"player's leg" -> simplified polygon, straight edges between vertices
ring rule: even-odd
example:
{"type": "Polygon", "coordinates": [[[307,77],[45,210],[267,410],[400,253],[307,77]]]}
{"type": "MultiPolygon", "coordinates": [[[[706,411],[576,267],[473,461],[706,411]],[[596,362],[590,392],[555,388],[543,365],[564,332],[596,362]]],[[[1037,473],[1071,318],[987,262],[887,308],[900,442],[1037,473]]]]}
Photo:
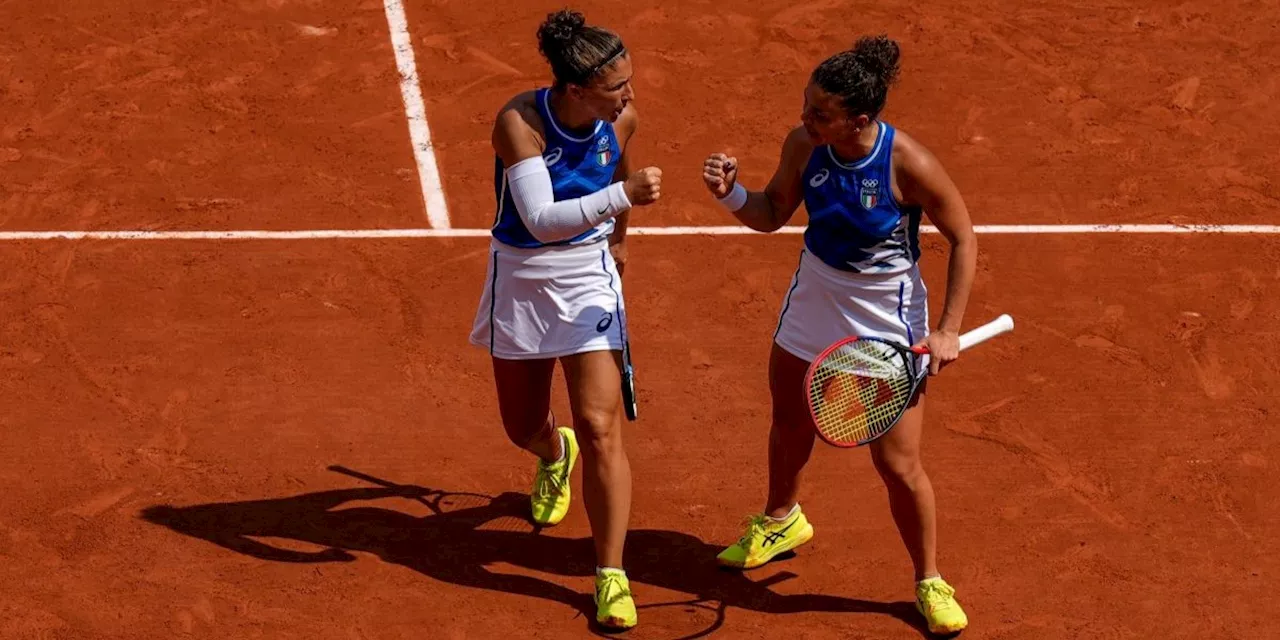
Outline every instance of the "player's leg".
{"type": "Polygon", "coordinates": [[[927,380],[903,416],[893,429],[870,445],[873,462],[887,489],[892,516],[912,561],[915,572],[917,607],[926,618],[932,633],[947,633],[959,631],[967,626],[967,618],[954,597],[954,589],[940,577],[936,559],[936,510],[934,490],[921,462],[920,454],[927,380]]]}
{"type": "Polygon", "coordinates": [[[920,459],[926,381],[899,421],[887,434],[872,442],[870,446],[872,460],[887,489],[892,516],[912,561],[916,581],[937,575],[936,554],[936,516],[934,491],[920,459]]]}
{"type": "Polygon", "coordinates": [[[568,390],[574,426],[582,452],[584,504],[595,536],[598,561],[603,566],[621,568],[631,499],[631,476],[629,463],[623,443],[621,401],[620,353],[616,351],[595,351],[562,358],[568,390]]]}
{"type": "Polygon", "coordinates": [[[768,493],[764,511],[752,516],[739,540],[722,551],[716,558],[720,566],[748,569],[763,565],[779,555],[797,548],[813,537],[813,529],[799,507],[798,494],[802,473],[812,452],[816,434],[803,397],[803,381],[811,359],[827,345],[826,333],[838,329],[838,323],[832,323],[831,295],[826,291],[821,277],[816,276],[806,251],[802,250],[799,263],[781,307],[769,361],[769,381],[772,405],[772,415],[768,445],[768,493]]]}
{"type": "Polygon", "coordinates": [[[621,388],[621,351],[608,350],[587,352],[562,358],[575,430],[578,435],[582,454],[584,503],[593,534],[597,558],[597,590],[598,622],[609,627],[624,628],[636,625],[636,612],[623,567],[623,552],[630,511],[632,486],[631,472],[623,441],[623,422],[621,388]]]}
{"type": "Polygon", "coordinates": [[[769,379],[772,402],[772,421],[769,439],[769,488],[765,514],[777,520],[786,516],[797,506],[802,473],[812,453],[816,436],[802,391],[803,383],[809,364],[775,344],[772,349],[769,367],[769,379]]]}
{"type": "Polygon", "coordinates": [[[550,410],[551,387],[556,359],[555,349],[561,349],[562,336],[555,334],[558,324],[540,319],[560,317],[559,299],[548,295],[549,288],[554,288],[558,271],[547,266],[544,256],[505,252],[494,248],[491,254],[482,294],[477,310],[469,341],[487,349],[491,355],[501,418],[508,437],[513,443],[537,456],[533,485],[530,494],[532,520],[540,525],[556,525],[568,511],[571,499],[568,479],[576,459],[571,429],[558,427],[550,410]]]}
{"type": "Polygon", "coordinates": [[[493,362],[501,418],[508,437],[513,443],[537,456],[533,485],[530,492],[531,516],[536,523],[548,526],[558,524],[567,513],[571,502],[569,479],[576,460],[577,447],[572,429],[556,426],[550,407],[550,393],[555,363],[554,359],[513,360],[494,357],[493,362]]]}
{"type": "Polygon", "coordinates": [[[802,473],[811,455],[815,441],[815,433],[803,396],[803,382],[809,363],[774,344],[770,357],[769,376],[772,401],[772,419],[768,448],[768,496],[764,512],[753,516],[740,540],[719,553],[718,561],[722,566],[747,569],[760,566],[780,555],[801,546],[813,537],[813,528],[799,507],[798,496],[802,473]]]}
{"type": "Polygon", "coordinates": [[[556,437],[554,417],[550,409],[550,395],[555,363],[555,359],[510,360],[494,357],[492,360],[500,414],[506,434],[513,444],[532,453],[548,463],[563,458],[564,450],[560,438],[556,437]]]}

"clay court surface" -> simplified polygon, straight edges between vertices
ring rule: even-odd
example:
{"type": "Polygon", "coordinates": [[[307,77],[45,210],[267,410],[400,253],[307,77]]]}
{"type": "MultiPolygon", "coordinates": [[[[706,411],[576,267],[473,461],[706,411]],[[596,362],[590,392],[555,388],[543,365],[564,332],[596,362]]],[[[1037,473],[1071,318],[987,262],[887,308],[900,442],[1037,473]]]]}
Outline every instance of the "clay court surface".
{"type": "MultiPolygon", "coordinates": [[[[0,247],[0,638],[336,638],[591,637],[593,556],[576,476],[574,508],[562,526],[536,533],[524,518],[533,460],[507,443],[499,424],[486,353],[466,343],[485,269],[485,237],[267,240],[6,240],[0,247]]],[[[1266,638],[1274,634],[1277,512],[1280,235],[1053,234],[980,236],[982,255],[966,326],[1009,312],[1019,328],[968,353],[931,385],[925,457],[939,497],[941,564],[980,638],[1266,638]]],[[[633,51],[642,128],[633,145],[634,165],[664,168],[664,201],[631,216],[635,226],[733,225],[699,181],[702,157],[722,148],[740,157],[749,187],[764,185],[787,127],[798,118],[807,71],[862,33],[885,31],[902,41],[904,74],[884,117],[928,144],[951,170],[979,224],[1273,223],[1280,197],[1273,167],[1280,163],[1279,2],[922,2],[682,2],[577,2],[589,19],[617,29],[633,51]]],[[[430,228],[384,5],[376,1],[0,2],[0,231],[421,229],[430,228]]],[[[763,501],[768,410],[765,372],[770,333],[801,244],[800,236],[635,236],[625,279],[642,418],[626,428],[636,487],[627,562],[642,621],[626,638],[921,638],[908,563],[867,452],[817,448],[802,501],[818,536],[794,558],[744,575],[717,571],[713,557],[763,501]]],[[[553,2],[422,0],[404,6],[452,229],[485,229],[493,219],[491,118],[508,95],[548,81],[532,33],[553,2]]],[[[927,235],[924,270],[939,311],[947,266],[939,235],[927,235]]]]}

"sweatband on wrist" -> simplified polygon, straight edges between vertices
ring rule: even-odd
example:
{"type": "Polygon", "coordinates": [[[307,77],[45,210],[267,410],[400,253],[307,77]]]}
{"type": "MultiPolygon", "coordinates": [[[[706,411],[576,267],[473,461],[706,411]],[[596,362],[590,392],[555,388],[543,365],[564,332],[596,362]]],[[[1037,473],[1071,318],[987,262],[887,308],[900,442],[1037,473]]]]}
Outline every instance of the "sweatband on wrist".
{"type": "Polygon", "coordinates": [[[735,185],[729,194],[718,200],[724,206],[730,211],[735,212],[742,208],[746,204],[748,197],[748,191],[739,183],[735,183],[735,185]]]}

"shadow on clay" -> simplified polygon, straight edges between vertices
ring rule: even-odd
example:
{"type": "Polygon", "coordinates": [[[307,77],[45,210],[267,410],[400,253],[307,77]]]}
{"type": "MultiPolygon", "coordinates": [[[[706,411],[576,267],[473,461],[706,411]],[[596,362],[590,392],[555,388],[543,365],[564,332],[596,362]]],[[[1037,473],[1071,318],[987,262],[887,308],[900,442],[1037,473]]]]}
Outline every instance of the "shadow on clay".
{"type": "MultiPolygon", "coordinates": [[[[597,634],[592,596],[535,577],[495,573],[485,567],[501,563],[555,575],[587,578],[595,574],[593,540],[550,537],[529,530],[527,495],[509,492],[496,496],[442,491],[413,485],[398,485],[338,466],[330,469],[380,486],[323,491],[288,497],[176,507],[162,504],[143,509],[142,519],[252,557],[275,562],[314,563],[355,561],[354,552],[368,553],[450,584],[555,601],[581,612],[597,634]],[[431,513],[422,517],[395,510],[363,505],[341,508],[346,502],[408,497],[424,504],[431,513]],[[284,549],[258,541],[255,537],[295,540],[324,548],[313,552],[284,549]],[[513,518],[525,521],[519,530],[502,530],[498,521],[513,518]]],[[[721,548],[676,531],[633,529],[627,535],[627,575],[634,586],[648,584],[691,595],[690,601],[646,605],[637,593],[638,609],[673,605],[714,610],[716,619],[706,629],[683,638],[701,638],[723,627],[728,609],[737,608],[772,614],[811,612],[869,613],[896,617],[925,636],[929,635],[911,602],[882,603],[827,595],[774,593],[769,586],[795,576],[787,571],[762,581],[752,581],[743,572],[721,570],[713,560],[721,548]]]]}

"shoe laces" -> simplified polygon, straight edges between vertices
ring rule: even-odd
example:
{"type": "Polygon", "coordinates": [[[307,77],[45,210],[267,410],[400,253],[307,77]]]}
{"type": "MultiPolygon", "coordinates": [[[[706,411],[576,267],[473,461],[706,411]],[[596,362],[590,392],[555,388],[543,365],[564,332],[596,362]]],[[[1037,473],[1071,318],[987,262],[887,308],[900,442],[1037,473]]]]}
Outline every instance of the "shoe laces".
{"type": "Polygon", "coordinates": [[[753,540],[762,537],[765,533],[765,526],[768,520],[766,516],[762,514],[758,514],[745,519],[744,524],[747,528],[745,532],[739,540],[738,545],[744,548],[749,548],[753,540]]]}
{"type": "Polygon", "coordinates": [[[931,581],[921,584],[920,589],[920,599],[933,609],[938,610],[951,608],[953,604],[954,589],[939,581],[931,581]]]}
{"type": "Polygon", "coordinates": [[[563,467],[559,467],[544,465],[540,465],[535,484],[535,495],[541,498],[547,498],[562,493],[568,479],[566,475],[562,473],[563,467]]]}
{"type": "Polygon", "coordinates": [[[624,581],[622,575],[612,574],[606,574],[601,577],[597,587],[598,600],[603,603],[611,603],[621,598],[631,596],[629,588],[624,585],[624,581]]]}

